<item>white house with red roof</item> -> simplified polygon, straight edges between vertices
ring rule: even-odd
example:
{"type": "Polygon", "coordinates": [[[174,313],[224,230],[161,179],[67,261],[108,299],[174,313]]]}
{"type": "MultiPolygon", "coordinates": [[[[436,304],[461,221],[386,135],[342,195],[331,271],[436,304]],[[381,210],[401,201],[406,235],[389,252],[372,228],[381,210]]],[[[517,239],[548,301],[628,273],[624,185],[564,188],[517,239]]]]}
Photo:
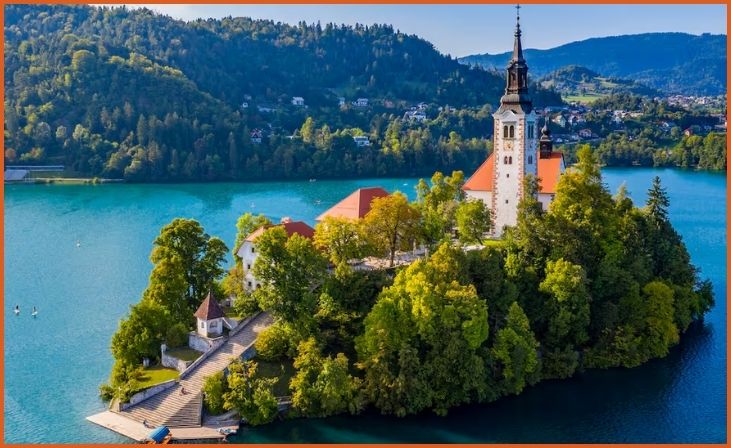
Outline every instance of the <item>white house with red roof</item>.
{"type": "Polygon", "coordinates": [[[326,217],[332,217],[356,220],[363,218],[370,210],[373,199],[389,196],[389,193],[384,189],[380,187],[370,187],[368,188],[361,188],[352,193],[316,218],[317,221],[321,221],[326,217]]]}
{"type": "Polygon", "coordinates": [[[245,274],[244,277],[244,288],[248,291],[252,291],[258,288],[262,284],[253,274],[252,269],[258,257],[258,253],[256,247],[256,239],[260,236],[267,230],[273,227],[282,227],[286,232],[288,237],[297,234],[310,239],[314,237],[314,228],[301,221],[292,221],[289,217],[282,218],[281,224],[263,226],[257,229],[248,236],[237,251],[237,255],[242,259],[245,274]]]}
{"type": "Polygon", "coordinates": [[[537,117],[528,93],[528,69],[522,51],[520,24],[519,20],[516,27],[513,54],[507,68],[507,85],[498,110],[493,114],[494,126],[493,151],[486,160],[468,180],[463,187],[466,197],[481,200],[493,211],[493,235],[497,237],[501,236],[505,226],[514,226],[517,222],[517,207],[523,195],[523,180],[529,174],[539,178],[541,187],[537,198],[546,208],[553,198],[560,175],[566,169],[562,154],[553,151],[551,138],[546,121],[539,139],[537,133],[537,117]]]}

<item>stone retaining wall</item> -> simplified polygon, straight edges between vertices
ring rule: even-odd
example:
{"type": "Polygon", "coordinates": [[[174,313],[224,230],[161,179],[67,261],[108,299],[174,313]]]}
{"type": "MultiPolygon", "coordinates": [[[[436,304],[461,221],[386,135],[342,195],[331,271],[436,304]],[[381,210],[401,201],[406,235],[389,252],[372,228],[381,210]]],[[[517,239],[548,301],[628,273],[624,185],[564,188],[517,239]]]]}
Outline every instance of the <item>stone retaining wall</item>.
{"type": "Polygon", "coordinates": [[[133,395],[127,403],[119,403],[119,410],[122,411],[151,397],[157,394],[174,386],[178,381],[177,379],[173,379],[167,381],[148,388],[133,395]]]}
{"type": "Polygon", "coordinates": [[[175,369],[180,372],[186,371],[186,368],[194,361],[185,361],[170,355],[163,351],[161,358],[161,364],[166,367],[175,369]]]}

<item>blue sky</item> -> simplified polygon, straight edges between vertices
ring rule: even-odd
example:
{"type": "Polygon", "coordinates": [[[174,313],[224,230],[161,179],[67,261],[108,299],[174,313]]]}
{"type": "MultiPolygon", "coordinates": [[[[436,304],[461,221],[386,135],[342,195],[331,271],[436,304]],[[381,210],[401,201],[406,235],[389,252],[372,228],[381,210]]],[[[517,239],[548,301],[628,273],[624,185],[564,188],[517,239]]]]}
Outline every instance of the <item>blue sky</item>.
{"type": "MultiPolygon", "coordinates": [[[[513,5],[209,5],[161,5],[147,5],[147,7],[179,19],[192,20],[201,17],[247,16],[295,24],[303,19],[309,23],[319,21],[352,24],[387,23],[404,32],[418,35],[432,42],[439,51],[456,56],[487,52],[496,53],[510,50],[512,45],[512,32],[515,20],[515,9],[513,5]]],[[[726,34],[726,5],[524,5],[521,9],[524,48],[549,48],[566,43],[593,37],[665,31],[675,31],[699,34],[706,32],[717,34],[726,34]]]]}

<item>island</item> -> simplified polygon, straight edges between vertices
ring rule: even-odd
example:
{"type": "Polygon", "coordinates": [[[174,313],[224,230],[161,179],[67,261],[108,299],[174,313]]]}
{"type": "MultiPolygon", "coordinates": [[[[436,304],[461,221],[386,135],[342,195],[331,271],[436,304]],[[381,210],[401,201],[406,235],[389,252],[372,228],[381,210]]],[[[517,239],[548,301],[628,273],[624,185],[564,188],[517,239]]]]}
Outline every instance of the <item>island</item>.
{"type": "Polygon", "coordinates": [[[287,216],[276,224],[266,216],[247,213],[238,219],[233,266],[227,271],[222,267],[229,249],[221,239],[208,235],[196,220],[178,218],[162,228],[150,255],[153,267],[147,289],[113,336],[111,346],[115,361],[109,382],[100,388],[101,396],[110,402],[110,410],[89,419],[140,441],[147,437],[144,430],[165,426],[176,440],[224,439],[238,429],[238,424],[263,425],[280,418],[306,418],[359,413],[369,408],[398,417],[430,411],[445,416],[451,408],[469,403],[487,403],[519,393],[543,380],[569,378],[582,370],[637,366],[666,355],[693,323],[702,319],[715,302],[710,282],[700,278],[683,242],[668,219],[669,198],[657,176],[649,188],[647,203],[637,208],[622,187],[614,195],[603,185],[599,157],[588,144],[577,147],[574,165],[567,164],[564,153],[554,148],[547,117],[541,127],[528,90],[528,68],[522,53],[519,23],[500,106],[494,114],[493,151],[467,180],[460,170],[446,176],[439,171],[416,186],[417,198],[412,203],[402,191],[389,192],[377,186],[358,189],[319,215],[315,227],[287,216]]]}

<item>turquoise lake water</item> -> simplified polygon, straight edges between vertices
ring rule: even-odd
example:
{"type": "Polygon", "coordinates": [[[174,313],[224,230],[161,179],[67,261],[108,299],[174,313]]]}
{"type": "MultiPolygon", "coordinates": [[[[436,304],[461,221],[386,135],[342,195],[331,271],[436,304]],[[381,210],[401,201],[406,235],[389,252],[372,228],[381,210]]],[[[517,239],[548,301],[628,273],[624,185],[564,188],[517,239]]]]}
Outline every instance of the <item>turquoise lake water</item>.
{"type": "MultiPolygon", "coordinates": [[[[124,438],[83,420],[87,416],[105,409],[97,394],[97,387],[107,379],[112,361],[109,342],[119,320],[145,289],[151,265],[148,259],[152,241],[161,227],[177,216],[198,219],[209,233],[232,243],[235,235],[235,220],[244,212],[264,213],[277,220],[285,215],[312,223],[318,214],[358,187],[379,185],[390,190],[399,189],[413,197],[416,179],[361,180],[242,184],[52,186],[5,186],[5,337],[5,442],[14,443],[128,442],[124,438]],[[36,320],[29,315],[33,305],[40,310],[36,320]],[[19,317],[10,312],[17,303],[21,309],[19,317]]],[[[703,324],[694,327],[668,357],[637,368],[585,372],[570,380],[544,382],[516,396],[489,405],[460,407],[443,419],[429,414],[404,419],[388,418],[372,413],[354,417],[286,421],[244,431],[235,440],[241,442],[595,442],[725,442],[726,438],[726,175],[665,169],[605,169],[604,179],[613,192],[625,181],[633,199],[643,202],[652,177],[659,174],[671,197],[670,218],[685,239],[695,264],[713,281],[718,302],[703,324]]]]}

